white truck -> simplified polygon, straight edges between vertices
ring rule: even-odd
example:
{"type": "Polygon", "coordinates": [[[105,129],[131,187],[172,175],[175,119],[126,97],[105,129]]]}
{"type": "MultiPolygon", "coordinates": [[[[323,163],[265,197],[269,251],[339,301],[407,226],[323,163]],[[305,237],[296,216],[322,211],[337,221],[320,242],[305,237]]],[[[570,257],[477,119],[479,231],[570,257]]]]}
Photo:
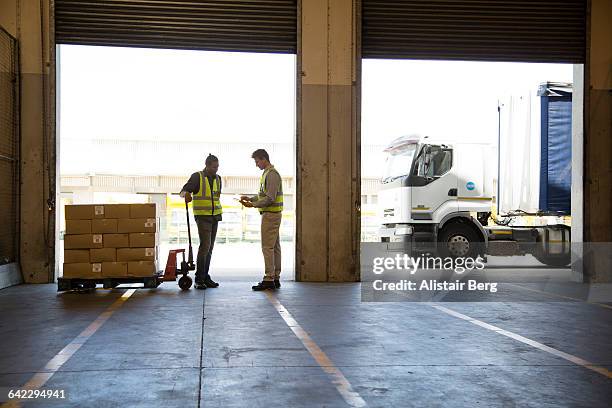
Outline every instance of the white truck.
{"type": "MultiPolygon", "coordinates": [[[[523,98],[500,103],[500,133],[497,146],[484,144],[447,142],[419,136],[407,136],[396,139],[385,149],[387,160],[378,199],[382,225],[379,232],[381,242],[387,242],[387,249],[413,254],[426,253],[452,257],[505,256],[532,254],[542,263],[553,266],[564,266],[570,263],[570,231],[569,200],[567,168],[571,163],[571,85],[542,84],[538,94],[540,116],[528,115],[530,121],[536,121],[538,126],[526,126],[537,130],[541,147],[534,156],[533,143],[524,143],[522,154],[539,157],[532,172],[540,179],[534,184],[531,179],[515,181],[525,176],[524,169],[529,161],[518,152],[508,148],[508,143],[515,143],[517,137],[509,130],[524,118],[517,118],[517,103],[523,104],[532,110],[534,103],[523,98]],[[525,195],[535,188],[535,206],[543,204],[545,208],[531,208],[500,211],[500,194],[506,195],[505,206],[518,202],[525,206],[525,195]],[[560,92],[564,97],[563,102],[567,102],[568,88],[570,109],[560,110],[555,97],[560,92]],[[503,165],[506,160],[514,160],[515,167],[503,165]],[[504,151],[511,151],[513,157],[504,157],[504,151]],[[514,188],[518,201],[511,196],[514,188]],[[568,157],[567,146],[568,137],[570,142],[568,157]]],[[[534,139],[531,134],[525,140],[534,139]]]]}

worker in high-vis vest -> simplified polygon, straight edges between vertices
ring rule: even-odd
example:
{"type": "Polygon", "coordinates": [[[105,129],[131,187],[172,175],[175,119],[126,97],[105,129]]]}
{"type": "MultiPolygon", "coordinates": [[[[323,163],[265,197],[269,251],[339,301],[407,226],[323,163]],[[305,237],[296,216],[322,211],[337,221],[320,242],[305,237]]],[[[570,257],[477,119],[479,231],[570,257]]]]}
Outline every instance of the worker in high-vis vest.
{"type": "Polygon", "coordinates": [[[179,195],[184,198],[186,203],[192,202],[193,213],[197,225],[200,242],[196,262],[195,287],[198,289],[215,288],[220,285],[211,279],[209,272],[210,264],[219,222],[222,220],[222,207],[220,201],[222,187],[221,178],[217,173],[219,166],[219,159],[213,155],[209,155],[205,161],[205,168],[201,171],[193,173],[188,181],[183,187],[179,195]]]}
{"type": "Polygon", "coordinates": [[[259,193],[255,196],[241,196],[241,203],[246,207],[256,207],[261,214],[261,243],[265,266],[264,280],[251,288],[256,291],[280,289],[281,257],[280,235],[279,231],[282,219],[283,201],[282,180],[280,175],[270,162],[268,153],[263,149],[259,149],[251,154],[257,167],[263,171],[260,181],[259,193]]]}

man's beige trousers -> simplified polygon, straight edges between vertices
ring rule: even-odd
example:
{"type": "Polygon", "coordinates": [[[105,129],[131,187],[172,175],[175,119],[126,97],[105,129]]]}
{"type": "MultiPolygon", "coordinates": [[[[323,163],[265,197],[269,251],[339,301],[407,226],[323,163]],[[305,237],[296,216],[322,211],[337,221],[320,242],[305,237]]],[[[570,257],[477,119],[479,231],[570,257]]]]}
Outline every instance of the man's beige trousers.
{"type": "Polygon", "coordinates": [[[279,229],[281,224],[282,214],[281,212],[276,213],[268,212],[263,212],[261,218],[261,237],[262,249],[265,265],[265,275],[263,279],[265,281],[272,281],[279,278],[281,270],[281,253],[279,229]]]}

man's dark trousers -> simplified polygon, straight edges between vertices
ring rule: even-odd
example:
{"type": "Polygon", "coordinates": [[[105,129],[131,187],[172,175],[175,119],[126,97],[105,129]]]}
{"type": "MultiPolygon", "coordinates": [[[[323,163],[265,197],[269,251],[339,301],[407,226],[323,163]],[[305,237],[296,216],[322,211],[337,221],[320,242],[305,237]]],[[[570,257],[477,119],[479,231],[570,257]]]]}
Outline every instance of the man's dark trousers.
{"type": "Polygon", "coordinates": [[[206,216],[195,216],[200,242],[196,262],[197,268],[196,266],[195,282],[203,282],[209,278],[209,269],[214,245],[218,227],[218,221],[206,216]]]}

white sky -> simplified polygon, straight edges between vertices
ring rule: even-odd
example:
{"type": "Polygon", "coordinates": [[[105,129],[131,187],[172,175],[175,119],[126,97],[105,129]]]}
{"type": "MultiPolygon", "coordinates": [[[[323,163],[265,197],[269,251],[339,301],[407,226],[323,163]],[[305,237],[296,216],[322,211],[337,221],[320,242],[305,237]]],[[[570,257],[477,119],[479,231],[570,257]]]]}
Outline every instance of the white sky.
{"type": "MultiPolygon", "coordinates": [[[[295,135],[295,56],[279,54],[255,54],[76,46],[62,45],[60,55],[60,134],[62,139],[115,139],[220,142],[293,143],[295,135]]],[[[385,144],[400,135],[416,133],[468,141],[495,141],[497,134],[497,101],[500,97],[536,90],[538,83],[545,81],[572,82],[572,65],[395,60],[364,60],[362,86],[362,145],[385,144]]],[[[374,154],[363,158],[364,173],[377,172],[382,156],[374,154]]],[[[137,169],[144,163],[133,163],[137,169]]],[[[64,162],[71,157],[61,156],[64,162]]]]}
{"type": "Polygon", "coordinates": [[[364,60],[362,86],[362,144],[385,144],[398,136],[416,133],[452,140],[459,139],[470,142],[495,142],[497,135],[497,100],[506,96],[536,91],[539,83],[549,81],[572,82],[572,65],[493,62],[364,60]]]}
{"type": "Polygon", "coordinates": [[[262,142],[289,141],[293,139],[295,118],[295,56],[278,54],[255,54],[119,48],[113,47],[63,46],[60,53],[60,70],[61,98],[60,129],[62,138],[96,138],[117,139],[234,141],[255,140],[262,142]]]}

